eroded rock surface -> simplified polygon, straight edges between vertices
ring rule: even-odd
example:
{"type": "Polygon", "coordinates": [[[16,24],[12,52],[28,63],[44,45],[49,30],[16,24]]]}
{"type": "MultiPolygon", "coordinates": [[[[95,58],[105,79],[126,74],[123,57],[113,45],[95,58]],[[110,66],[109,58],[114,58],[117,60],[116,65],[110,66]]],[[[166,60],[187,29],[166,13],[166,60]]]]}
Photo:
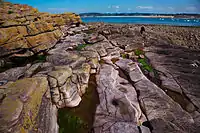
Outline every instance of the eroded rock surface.
{"type": "MultiPolygon", "coordinates": [[[[101,28],[99,32],[105,36],[112,45],[121,49],[121,51],[126,51],[129,56],[123,55],[123,58],[131,58],[132,60],[118,59],[114,59],[110,56],[103,61],[103,65],[101,65],[97,80],[99,84],[98,89],[100,100],[100,104],[97,108],[95,119],[94,126],[96,132],[115,132],[119,131],[130,132],[140,132],[146,125],[148,130],[142,132],[153,132],[157,133],[166,132],[176,132],[189,133],[193,132],[195,133],[199,132],[199,109],[197,101],[199,101],[198,96],[200,93],[198,88],[200,87],[199,82],[199,50],[193,50],[178,46],[183,44],[171,44],[170,39],[151,31],[155,28],[150,29],[143,35],[139,34],[137,28],[130,25],[123,26],[119,25],[105,25],[105,29],[101,28]],[[133,123],[130,128],[129,123],[130,122],[123,123],[127,118],[122,114],[118,115],[118,110],[120,110],[121,101],[121,97],[128,97],[125,90],[122,88],[122,94],[117,93],[118,87],[116,85],[120,80],[116,78],[120,75],[126,75],[127,82],[122,84],[132,84],[128,91],[129,92],[131,87],[136,93],[131,93],[132,97],[136,97],[139,101],[131,101],[140,105],[139,108],[143,114],[145,119],[139,119],[139,122],[134,122],[137,117],[130,117],[135,114],[132,112],[128,119],[133,123]],[[145,54],[151,64],[155,70],[154,74],[150,73],[147,78],[145,73],[138,67],[142,65],[134,62],[136,57],[129,52],[144,47],[145,54]],[[125,74],[120,74],[117,70],[121,70],[125,74]],[[141,122],[143,126],[138,125],[141,122]],[[136,129],[137,126],[141,128],[136,129]],[[113,97],[113,91],[115,92],[113,97]],[[115,100],[114,104],[112,100],[115,100]]],[[[188,40],[189,46],[192,45],[188,40]]],[[[123,104],[124,109],[127,107],[123,104]]],[[[144,58],[143,56],[138,58],[144,58]]],[[[128,112],[131,112],[130,108],[128,112]]],[[[98,24],[94,26],[98,26],[98,24]]]]}
{"type": "Polygon", "coordinates": [[[28,5],[12,4],[8,2],[5,2],[0,4],[0,48],[2,48],[2,50],[0,49],[1,55],[0,53],[0,57],[3,56],[10,56],[15,53],[16,54],[17,52],[18,56],[30,56],[36,53],[50,48],[53,47],[63,34],[60,29],[60,26],[66,25],[70,26],[71,24],[80,23],[81,21],[80,17],[74,13],[56,14],[41,13],[36,9],[28,5]]]}
{"type": "MultiPolygon", "coordinates": [[[[98,93],[98,98],[95,94],[95,102],[99,98],[99,103],[94,114],[88,114],[84,116],[91,116],[89,124],[91,132],[100,133],[187,133],[198,133],[200,129],[199,99],[200,77],[199,65],[200,59],[199,51],[180,46],[181,44],[176,45],[177,41],[170,41],[170,36],[166,37],[160,33],[156,26],[147,26],[146,31],[141,36],[138,25],[114,25],[104,24],[80,25],[80,27],[64,25],[71,19],[64,16],[44,14],[45,23],[38,23],[36,22],[27,24],[28,32],[20,25],[16,31],[15,26],[9,27],[3,26],[1,29],[11,30],[12,36],[24,35],[28,41],[33,43],[33,47],[38,44],[34,40],[45,41],[48,45],[41,45],[33,48],[33,50],[44,50],[45,57],[41,54],[37,55],[38,57],[33,59],[26,64],[6,70],[2,70],[0,74],[0,132],[20,132],[55,133],[59,132],[59,126],[57,123],[57,110],[63,108],[71,108],[78,107],[84,97],[87,93],[87,88],[94,92],[95,86],[98,93]],[[60,39],[54,35],[61,33],[64,34],[60,39]],[[56,43],[50,47],[52,39],[56,43]],[[49,34],[46,38],[43,34],[49,34]],[[142,50],[142,54],[137,52],[142,50]],[[57,29],[58,25],[61,29],[57,29]],[[7,29],[12,27],[15,29],[7,29]],[[94,121],[92,116],[90,115],[94,115],[94,121]],[[90,81],[91,79],[97,82],[90,81]]],[[[90,101],[86,108],[94,107],[90,101]]],[[[198,32],[200,28],[189,30],[198,32]]],[[[6,62],[4,59],[0,61],[0,65],[6,62]]],[[[26,17],[31,21],[33,16],[26,17]]],[[[188,28],[181,28],[180,31],[184,31],[188,28]]],[[[198,42],[195,42],[195,48],[198,47],[198,42]]],[[[8,52],[4,47],[2,51],[8,52]]],[[[85,108],[82,103],[81,108],[85,108]]],[[[7,39],[1,39],[2,42],[7,39]]],[[[174,35],[179,34],[175,32],[174,35]]]]}

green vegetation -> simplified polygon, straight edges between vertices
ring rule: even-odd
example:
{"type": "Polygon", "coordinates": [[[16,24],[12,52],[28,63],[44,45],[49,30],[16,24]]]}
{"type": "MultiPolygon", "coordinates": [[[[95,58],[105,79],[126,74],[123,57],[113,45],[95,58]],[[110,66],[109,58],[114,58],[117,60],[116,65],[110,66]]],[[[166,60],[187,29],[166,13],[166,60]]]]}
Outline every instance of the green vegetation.
{"type": "Polygon", "coordinates": [[[10,14],[14,13],[14,12],[10,10],[9,9],[8,14],[10,14]]]}
{"type": "Polygon", "coordinates": [[[127,57],[127,54],[123,53],[121,53],[121,57],[124,59],[128,58],[127,57]]]}
{"type": "Polygon", "coordinates": [[[144,56],[145,53],[144,53],[143,49],[136,49],[134,52],[136,56],[139,56],[138,60],[137,58],[138,62],[142,65],[142,69],[145,70],[149,71],[147,72],[152,72],[153,70],[152,66],[150,66],[145,56],[144,56]],[[143,55],[144,57],[141,58],[141,55],[143,55]]]}
{"type": "Polygon", "coordinates": [[[80,118],[76,116],[71,113],[69,112],[71,111],[62,110],[62,109],[58,111],[58,123],[60,127],[59,129],[59,133],[78,133],[85,128],[87,128],[87,124],[80,118]]]}
{"type": "Polygon", "coordinates": [[[136,49],[134,52],[136,56],[143,55],[144,55],[144,51],[141,49],[136,49]]]}
{"type": "Polygon", "coordinates": [[[153,70],[153,68],[148,64],[146,59],[138,59],[138,62],[141,63],[142,67],[142,69],[149,71],[147,72],[152,72],[153,70]]]}
{"type": "Polygon", "coordinates": [[[80,51],[81,50],[87,46],[93,45],[91,44],[79,44],[76,48],[76,50],[80,51]]]}

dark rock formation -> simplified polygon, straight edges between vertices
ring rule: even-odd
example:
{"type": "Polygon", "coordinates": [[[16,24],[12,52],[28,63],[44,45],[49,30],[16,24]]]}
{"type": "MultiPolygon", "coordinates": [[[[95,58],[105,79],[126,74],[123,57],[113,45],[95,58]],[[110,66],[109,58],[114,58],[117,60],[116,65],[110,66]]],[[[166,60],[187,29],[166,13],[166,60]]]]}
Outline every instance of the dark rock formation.
{"type": "Polygon", "coordinates": [[[142,26],[140,30],[140,32],[142,35],[144,31],[145,33],[145,28],[142,26]]]}

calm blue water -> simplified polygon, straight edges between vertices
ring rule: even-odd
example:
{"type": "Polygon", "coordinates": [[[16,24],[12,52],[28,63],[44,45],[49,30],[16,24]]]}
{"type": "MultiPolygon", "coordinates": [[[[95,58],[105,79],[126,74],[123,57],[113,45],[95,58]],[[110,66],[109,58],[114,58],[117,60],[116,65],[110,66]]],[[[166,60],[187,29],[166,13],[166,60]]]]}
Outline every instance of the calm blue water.
{"type": "Polygon", "coordinates": [[[91,22],[98,22],[113,23],[130,24],[161,24],[168,25],[185,26],[200,26],[200,19],[182,19],[175,18],[177,19],[169,18],[149,18],[133,17],[82,17],[82,21],[86,23],[91,22]]]}

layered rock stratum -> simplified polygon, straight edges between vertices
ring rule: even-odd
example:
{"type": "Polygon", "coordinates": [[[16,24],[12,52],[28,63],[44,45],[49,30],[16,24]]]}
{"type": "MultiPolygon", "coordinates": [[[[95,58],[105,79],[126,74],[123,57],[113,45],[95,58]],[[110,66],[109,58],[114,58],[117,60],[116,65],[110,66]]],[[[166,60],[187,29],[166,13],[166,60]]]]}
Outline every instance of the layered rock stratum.
{"type": "Polygon", "coordinates": [[[35,9],[26,5],[5,3],[1,5],[0,34],[1,67],[0,78],[0,132],[4,133],[8,133],[12,132],[17,133],[48,133],[71,132],[71,127],[66,124],[75,120],[69,119],[61,124],[58,112],[62,109],[74,109],[74,112],[78,112],[77,116],[83,120],[85,129],[78,132],[82,133],[90,132],[99,133],[198,133],[200,130],[200,63],[200,28],[145,25],[145,32],[141,35],[140,30],[141,25],[102,24],[104,23],[88,24],[84,24],[78,25],[81,21],[79,16],[72,14],[51,15],[46,13],[40,13],[35,9]],[[12,64],[8,68],[8,64],[12,64]]]}
{"type": "Polygon", "coordinates": [[[40,13],[36,8],[33,8],[27,5],[13,4],[6,2],[0,5],[0,38],[1,36],[0,45],[1,49],[6,52],[1,52],[1,56],[6,55],[4,54],[16,53],[20,51],[20,49],[25,49],[26,51],[21,53],[25,53],[26,56],[29,56],[37,52],[53,47],[62,35],[62,33],[60,29],[60,26],[64,25],[68,25],[79,22],[81,21],[79,16],[75,14],[72,13],[58,14],[40,13]]]}

